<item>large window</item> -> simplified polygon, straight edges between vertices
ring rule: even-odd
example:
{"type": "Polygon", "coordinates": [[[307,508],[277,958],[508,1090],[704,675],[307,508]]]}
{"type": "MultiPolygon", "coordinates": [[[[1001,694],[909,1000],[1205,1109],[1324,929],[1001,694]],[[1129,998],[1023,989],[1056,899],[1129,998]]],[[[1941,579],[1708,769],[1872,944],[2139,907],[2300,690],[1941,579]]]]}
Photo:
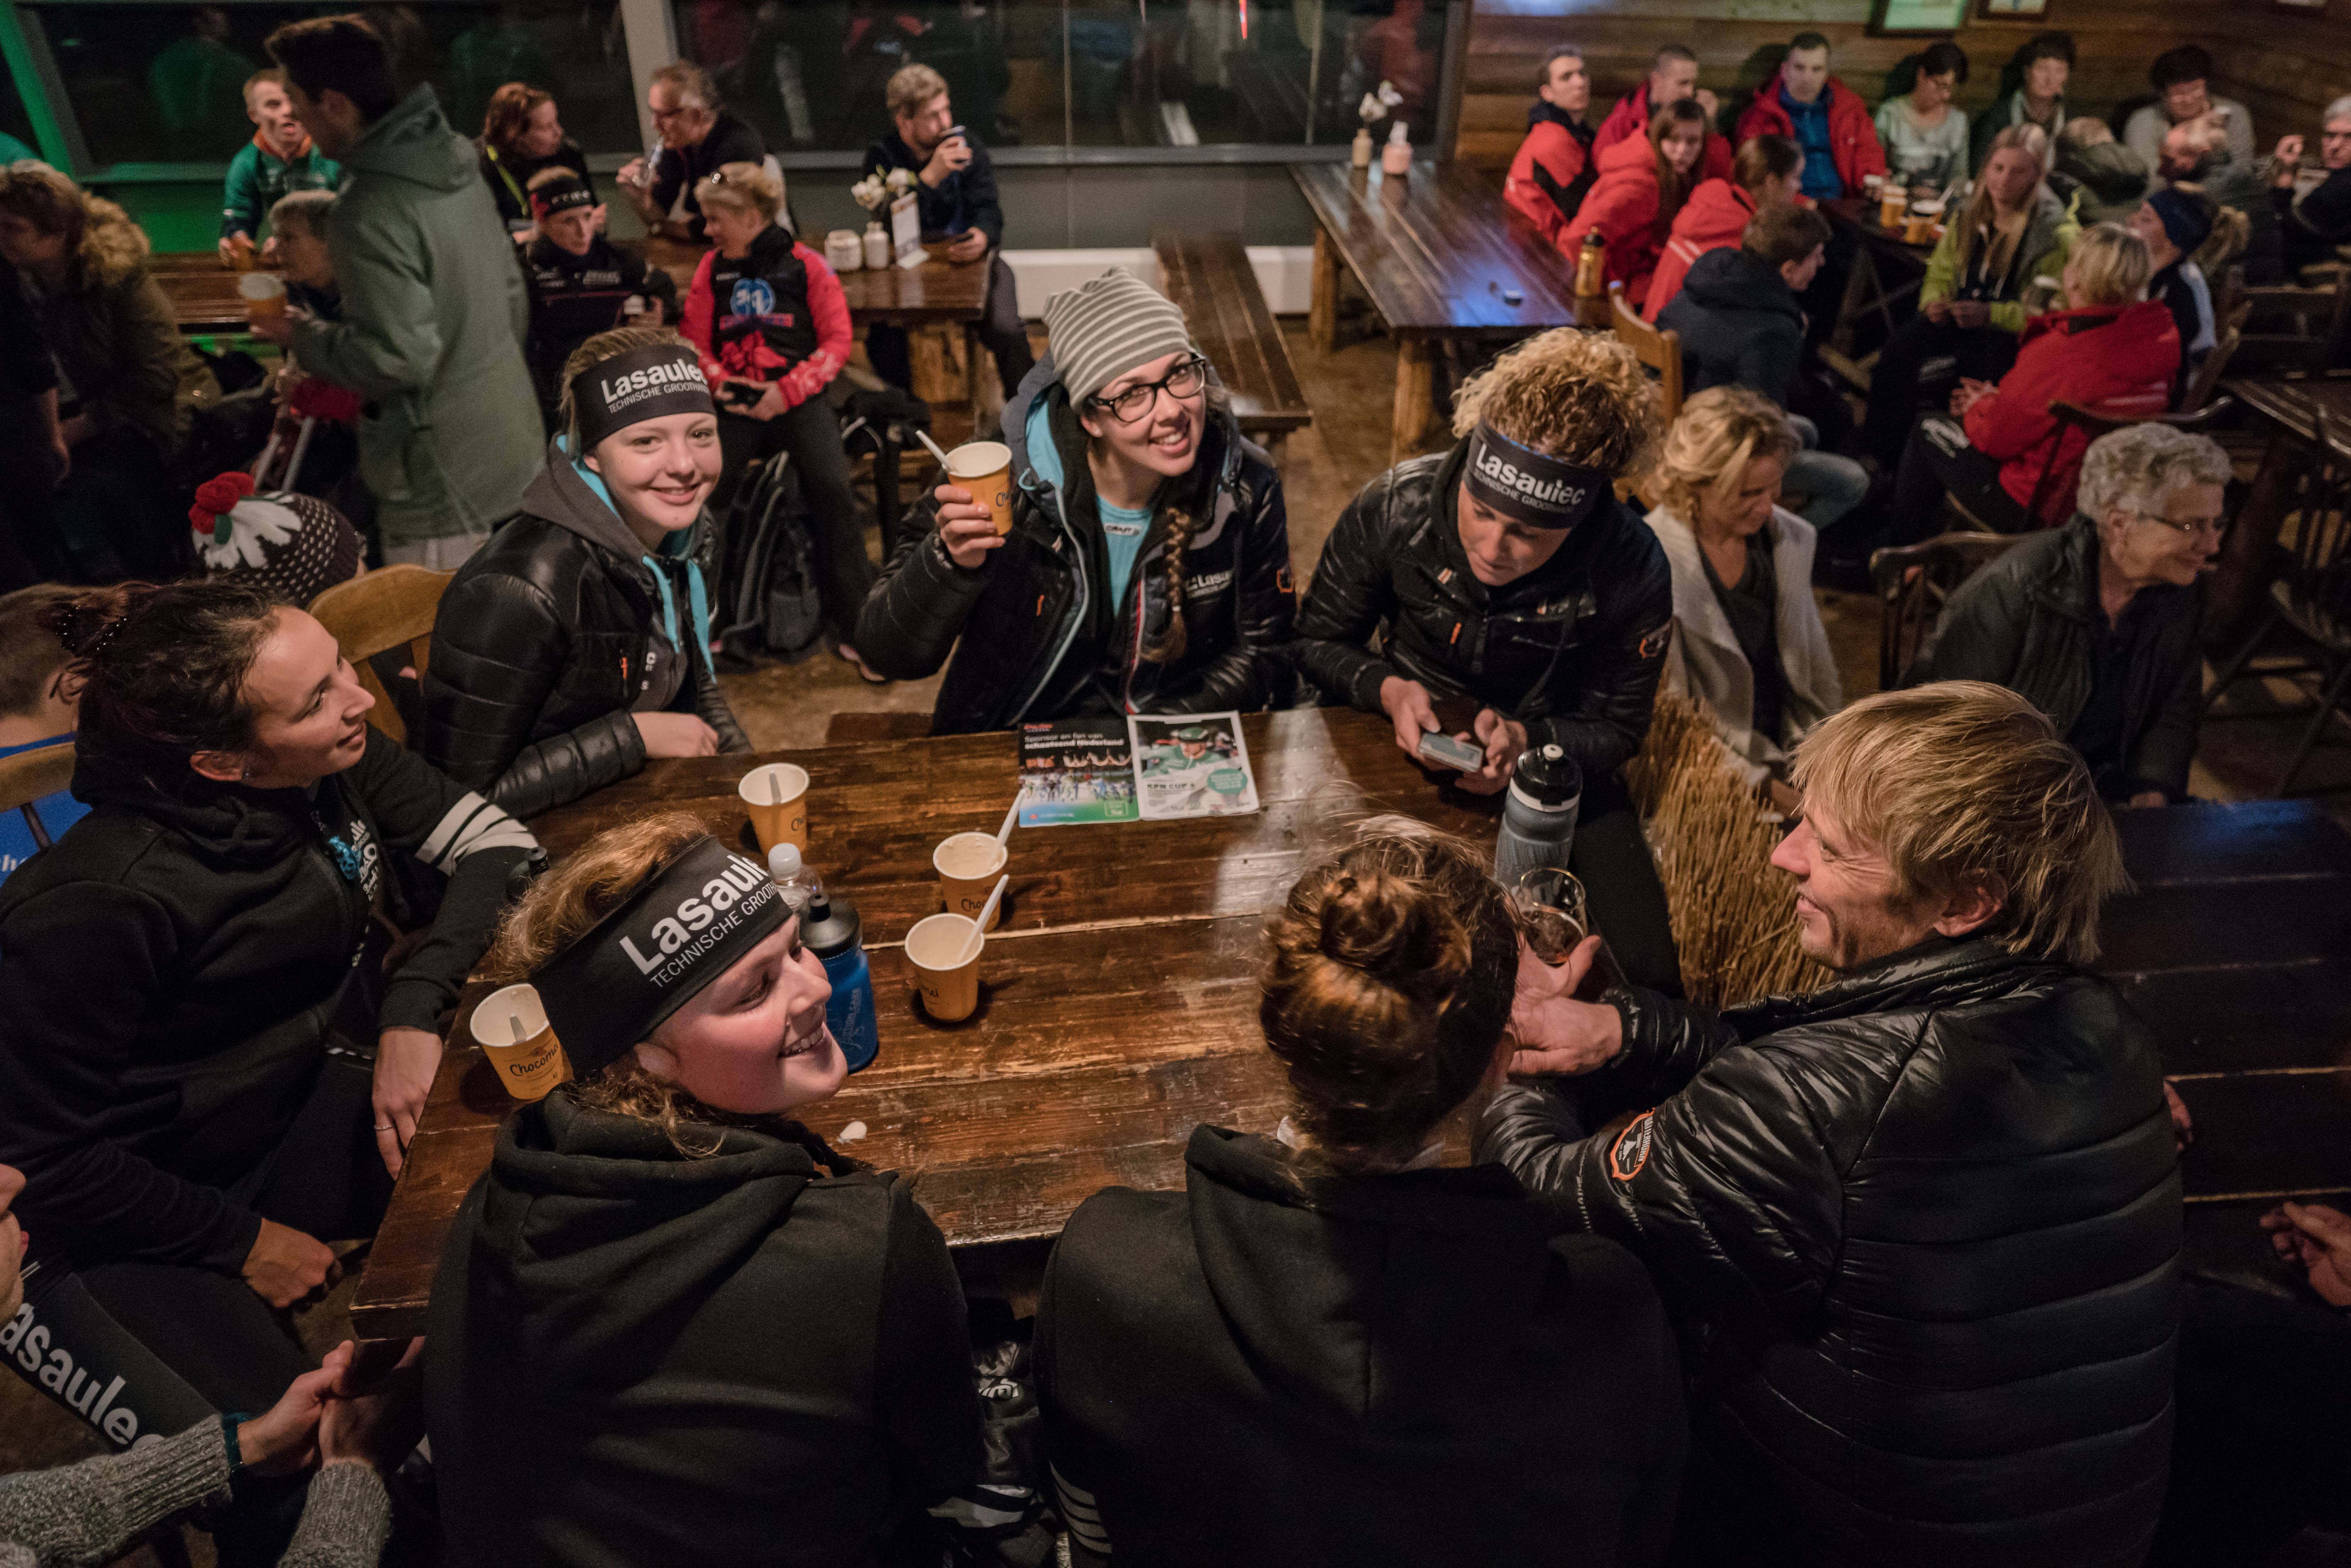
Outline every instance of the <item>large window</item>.
{"type": "MultiPolygon", "coordinates": [[[[262,41],[280,24],[321,13],[318,6],[248,4],[205,5],[43,4],[20,6],[20,14],[46,44],[91,164],[225,162],[254,134],[242,100],[244,82],[268,61],[262,41]]],[[[637,142],[636,120],[628,63],[613,0],[522,0],[507,5],[382,5],[360,7],[397,40],[405,74],[435,85],[454,126],[468,135],[478,133],[488,97],[503,82],[520,79],[555,92],[565,130],[592,152],[625,152],[637,142]]]]}
{"type": "Polygon", "coordinates": [[[1445,8],[1442,0],[955,0],[936,4],[904,0],[672,0],[681,52],[704,66],[778,152],[858,151],[888,126],[883,90],[892,73],[910,61],[930,65],[947,80],[956,118],[993,146],[1168,147],[1241,143],[1299,145],[1345,142],[1357,130],[1356,106],[1382,79],[1393,83],[1416,141],[1433,137],[1445,8]]]}

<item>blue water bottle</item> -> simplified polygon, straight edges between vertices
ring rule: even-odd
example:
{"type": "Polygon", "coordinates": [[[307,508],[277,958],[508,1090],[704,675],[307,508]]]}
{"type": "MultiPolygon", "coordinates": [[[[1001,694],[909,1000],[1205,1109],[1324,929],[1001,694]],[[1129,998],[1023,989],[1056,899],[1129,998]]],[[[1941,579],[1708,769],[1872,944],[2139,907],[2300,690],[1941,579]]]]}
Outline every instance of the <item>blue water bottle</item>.
{"type": "Polygon", "coordinates": [[[844,1055],[850,1071],[854,1072],[872,1063],[879,1051],[878,1028],[869,963],[862,946],[860,920],[854,906],[844,898],[829,898],[820,889],[815,893],[803,912],[802,939],[822,962],[832,988],[827,1009],[829,1027],[844,1055]]]}

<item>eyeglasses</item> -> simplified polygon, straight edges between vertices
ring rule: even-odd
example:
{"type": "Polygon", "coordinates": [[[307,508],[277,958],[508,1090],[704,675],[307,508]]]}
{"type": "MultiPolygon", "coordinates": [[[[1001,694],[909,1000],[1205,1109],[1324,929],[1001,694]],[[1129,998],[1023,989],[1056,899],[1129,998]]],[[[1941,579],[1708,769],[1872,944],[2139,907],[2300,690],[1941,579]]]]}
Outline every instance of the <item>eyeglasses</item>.
{"type": "Polygon", "coordinates": [[[2193,536],[2200,532],[2209,532],[2217,538],[2225,531],[2225,518],[2217,517],[2175,520],[2158,514],[2135,512],[2134,516],[2141,520],[2156,523],[2184,535],[2193,536]]]}
{"type": "Polygon", "coordinates": [[[1207,361],[1196,356],[1181,362],[1161,381],[1129,387],[1113,398],[1093,397],[1088,400],[1090,405],[1106,410],[1120,423],[1130,424],[1144,419],[1155,407],[1158,392],[1164,389],[1172,398],[1185,398],[1198,392],[1204,384],[1207,361]]]}

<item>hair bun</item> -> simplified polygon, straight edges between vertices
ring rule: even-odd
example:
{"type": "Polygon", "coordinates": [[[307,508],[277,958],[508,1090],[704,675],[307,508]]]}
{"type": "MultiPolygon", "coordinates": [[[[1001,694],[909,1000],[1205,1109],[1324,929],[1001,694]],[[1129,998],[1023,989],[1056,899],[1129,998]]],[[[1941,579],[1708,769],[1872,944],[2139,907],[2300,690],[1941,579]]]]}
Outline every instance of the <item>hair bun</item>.
{"type": "Polygon", "coordinates": [[[50,606],[41,616],[41,623],[56,635],[70,655],[77,660],[87,659],[98,652],[119,627],[129,612],[137,590],[145,585],[127,585],[86,592],[50,606]]]}
{"type": "Polygon", "coordinates": [[[1319,950],[1325,959],[1364,971],[1400,992],[1415,996],[1448,987],[1466,968],[1468,943],[1458,919],[1408,880],[1383,871],[1364,870],[1343,874],[1322,908],[1319,950]]]}

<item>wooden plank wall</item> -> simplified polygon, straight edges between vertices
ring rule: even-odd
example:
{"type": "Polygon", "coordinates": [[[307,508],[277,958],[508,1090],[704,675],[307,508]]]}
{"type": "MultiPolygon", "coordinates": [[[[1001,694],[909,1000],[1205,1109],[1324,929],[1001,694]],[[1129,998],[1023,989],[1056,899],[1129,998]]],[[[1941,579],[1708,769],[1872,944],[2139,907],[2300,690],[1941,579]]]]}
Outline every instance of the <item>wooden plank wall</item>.
{"type": "MultiPolygon", "coordinates": [[[[1522,136],[1540,59],[1555,42],[1578,42],[1594,76],[1593,119],[1643,78],[1652,50],[1664,42],[1682,42],[1698,55],[1701,83],[1732,104],[1755,91],[1792,34],[1810,28],[1832,39],[1835,74],[1874,104],[1884,96],[1886,73],[1928,40],[1867,37],[1870,0],[1477,0],[1471,28],[1458,155],[1481,167],[1504,168],[1522,136]]],[[[1959,100],[1971,113],[1988,105],[1998,91],[2001,69],[2020,44],[2045,26],[2063,27],[2075,38],[2078,60],[2068,96],[2078,110],[2104,115],[2124,99],[2147,95],[2147,64],[2162,49],[2193,40],[2214,51],[2220,91],[2248,103],[2265,142],[2290,130],[2314,130],[2317,110],[2351,87],[2351,19],[2306,18],[2255,0],[2051,0],[2046,22],[1971,23],[1956,35],[1973,68],[1959,100]]],[[[2339,0],[2333,9],[2351,14],[2351,3],[2339,0]]]]}

